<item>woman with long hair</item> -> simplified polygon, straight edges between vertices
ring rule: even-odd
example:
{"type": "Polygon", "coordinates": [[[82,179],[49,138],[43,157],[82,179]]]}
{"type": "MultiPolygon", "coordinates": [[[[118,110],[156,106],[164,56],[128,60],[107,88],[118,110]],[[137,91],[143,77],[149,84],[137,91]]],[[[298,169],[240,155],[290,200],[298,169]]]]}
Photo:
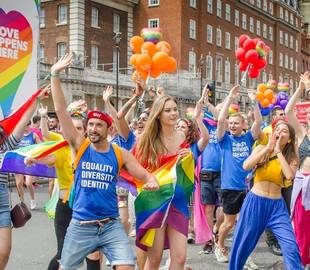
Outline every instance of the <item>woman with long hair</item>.
{"type": "Polygon", "coordinates": [[[285,181],[293,179],[295,175],[298,165],[298,161],[295,143],[295,132],[292,126],[284,121],[277,121],[275,127],[267,145],[260,145],[255,148],[250,156],[244,162],[242,167],[246,170],[250,170],[256,167],[253,187],[247,195],[245,200],[242,206],[238,222],[235,230],[229,265],[229,269],[234,270],[242,270],[248,257],[254,249],[261,235],[267,227],[271,229],[275,235],[281,247],[286,268],[296,270],[303,269],[298,249],[292,227],[288,211],[286,207],[285,202],[281,195],[281,187],[285,185],[285,181]]]}

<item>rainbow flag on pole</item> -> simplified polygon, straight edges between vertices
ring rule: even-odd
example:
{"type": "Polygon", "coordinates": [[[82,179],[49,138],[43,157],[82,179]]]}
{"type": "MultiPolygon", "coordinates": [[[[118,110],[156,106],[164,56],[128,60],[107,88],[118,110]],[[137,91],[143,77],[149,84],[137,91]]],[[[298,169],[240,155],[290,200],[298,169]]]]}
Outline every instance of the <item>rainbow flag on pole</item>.
{"type": "Polygon", "coordinates": [[[2,160],[0,164],[0,171],[10,173],[16,173],[41,177],[56,178],[55,168],[40,164],[36,164],[32,166],[26,166],[24,163],[24,159],[27,157],[31,157],[37,159],[45,157],[62,148],[68,145],[68,142],[63,140],[64,141],[50,141],[32,145],[20,148],[16,150],[6,152],[4,155],[2,160]]]}

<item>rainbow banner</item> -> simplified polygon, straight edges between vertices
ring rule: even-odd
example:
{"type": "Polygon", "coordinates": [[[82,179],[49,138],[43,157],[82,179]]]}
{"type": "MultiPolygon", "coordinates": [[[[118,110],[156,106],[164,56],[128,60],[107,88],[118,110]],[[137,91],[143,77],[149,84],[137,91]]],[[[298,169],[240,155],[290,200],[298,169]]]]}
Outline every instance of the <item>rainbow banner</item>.
{"type": "Polygon", "coordinates": [[[56,178],[56,173],[54,167],[49,167],[45,165],[41,164],[36,164],[32,166],[26,166],[24,163],[24,159],[27,157],[31,157],[37,159],[45,157],[62,148],[63,147],[68,146],[68,142],[63,140],[64,141],[49,141],[24,147],[18,149],[13,151],[9,151],[4,154],[2,161],[0,165],[0,172],[19,173],[19,174],[30,175],[34,176],[52,178],[56,178]]]}
{"type": "Polygon", "coordinates": [[[5,0],[1,0],[0,5],[0,93],[0,105],[2,118],[7,116],[27,100],[37,88],[37,46],[39,35],[39,18],[36,1],[5,0]]]}

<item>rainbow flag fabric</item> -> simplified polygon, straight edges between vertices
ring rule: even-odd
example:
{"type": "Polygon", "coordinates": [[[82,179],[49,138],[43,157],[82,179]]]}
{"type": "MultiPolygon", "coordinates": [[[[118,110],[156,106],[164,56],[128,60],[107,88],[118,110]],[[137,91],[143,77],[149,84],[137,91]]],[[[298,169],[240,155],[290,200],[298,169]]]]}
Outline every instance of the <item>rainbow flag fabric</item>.
{"type": "MultiPolygon", "coordinates": [[[[192,154],[190,154],[181,159],[175,156],[160,168],[153,173],[159,181],[160,189],[156,191],[147,191],[140,188],[138,190],[138,195],[135,202],[137,233],[136,244],[144,250],[148,247],[152,247],[156,232],[156,228],[159,228],[168,223],[171,226],[182,233],[187,234],[189,213],[188,210],[188,202],[193,191],[194,185],[194,160],[192,154]]],[[[168,248],[166,244],[164,248],[168,248]]]]}
{"type": "Polygon", "coordinates": [[[63,140],[64,141],[50,141],[32,145],[20,148],[16,150],[6,152],[4,155],[2,160],[0,164],[0,171],[10,173],[16,173],[41,177],[56,178],[55,168],[51,167],[41,164],[36,164],[32,166],[26,166],[24,163],[24,159],[27,157],[31,157],[37,159],[45,157],[62,148],[63,147],[68,145],[68,142],[63,140]]]}

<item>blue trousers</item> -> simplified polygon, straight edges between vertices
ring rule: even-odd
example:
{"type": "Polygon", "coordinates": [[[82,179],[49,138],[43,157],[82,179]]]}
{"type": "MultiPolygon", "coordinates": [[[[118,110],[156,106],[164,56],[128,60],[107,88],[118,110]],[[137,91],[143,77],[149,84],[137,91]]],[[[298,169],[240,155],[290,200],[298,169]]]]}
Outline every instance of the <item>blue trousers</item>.
{"type": "Polygon", "coordinates": [[[249,255],[251,254],[265,229],[271,229],[279,242],[282,252],[286,269],[291,270],[300,270],[304,269],[301,262],[301,259],[292,227],[290,218],[283,198],[279,199],[272,199],[256,195],[252,192],[249,192],[246,197],[241,209],[239,219],[235,229],[232,247],[230,255],[229,266],[229,270],[242,270],[249,255]]]}

